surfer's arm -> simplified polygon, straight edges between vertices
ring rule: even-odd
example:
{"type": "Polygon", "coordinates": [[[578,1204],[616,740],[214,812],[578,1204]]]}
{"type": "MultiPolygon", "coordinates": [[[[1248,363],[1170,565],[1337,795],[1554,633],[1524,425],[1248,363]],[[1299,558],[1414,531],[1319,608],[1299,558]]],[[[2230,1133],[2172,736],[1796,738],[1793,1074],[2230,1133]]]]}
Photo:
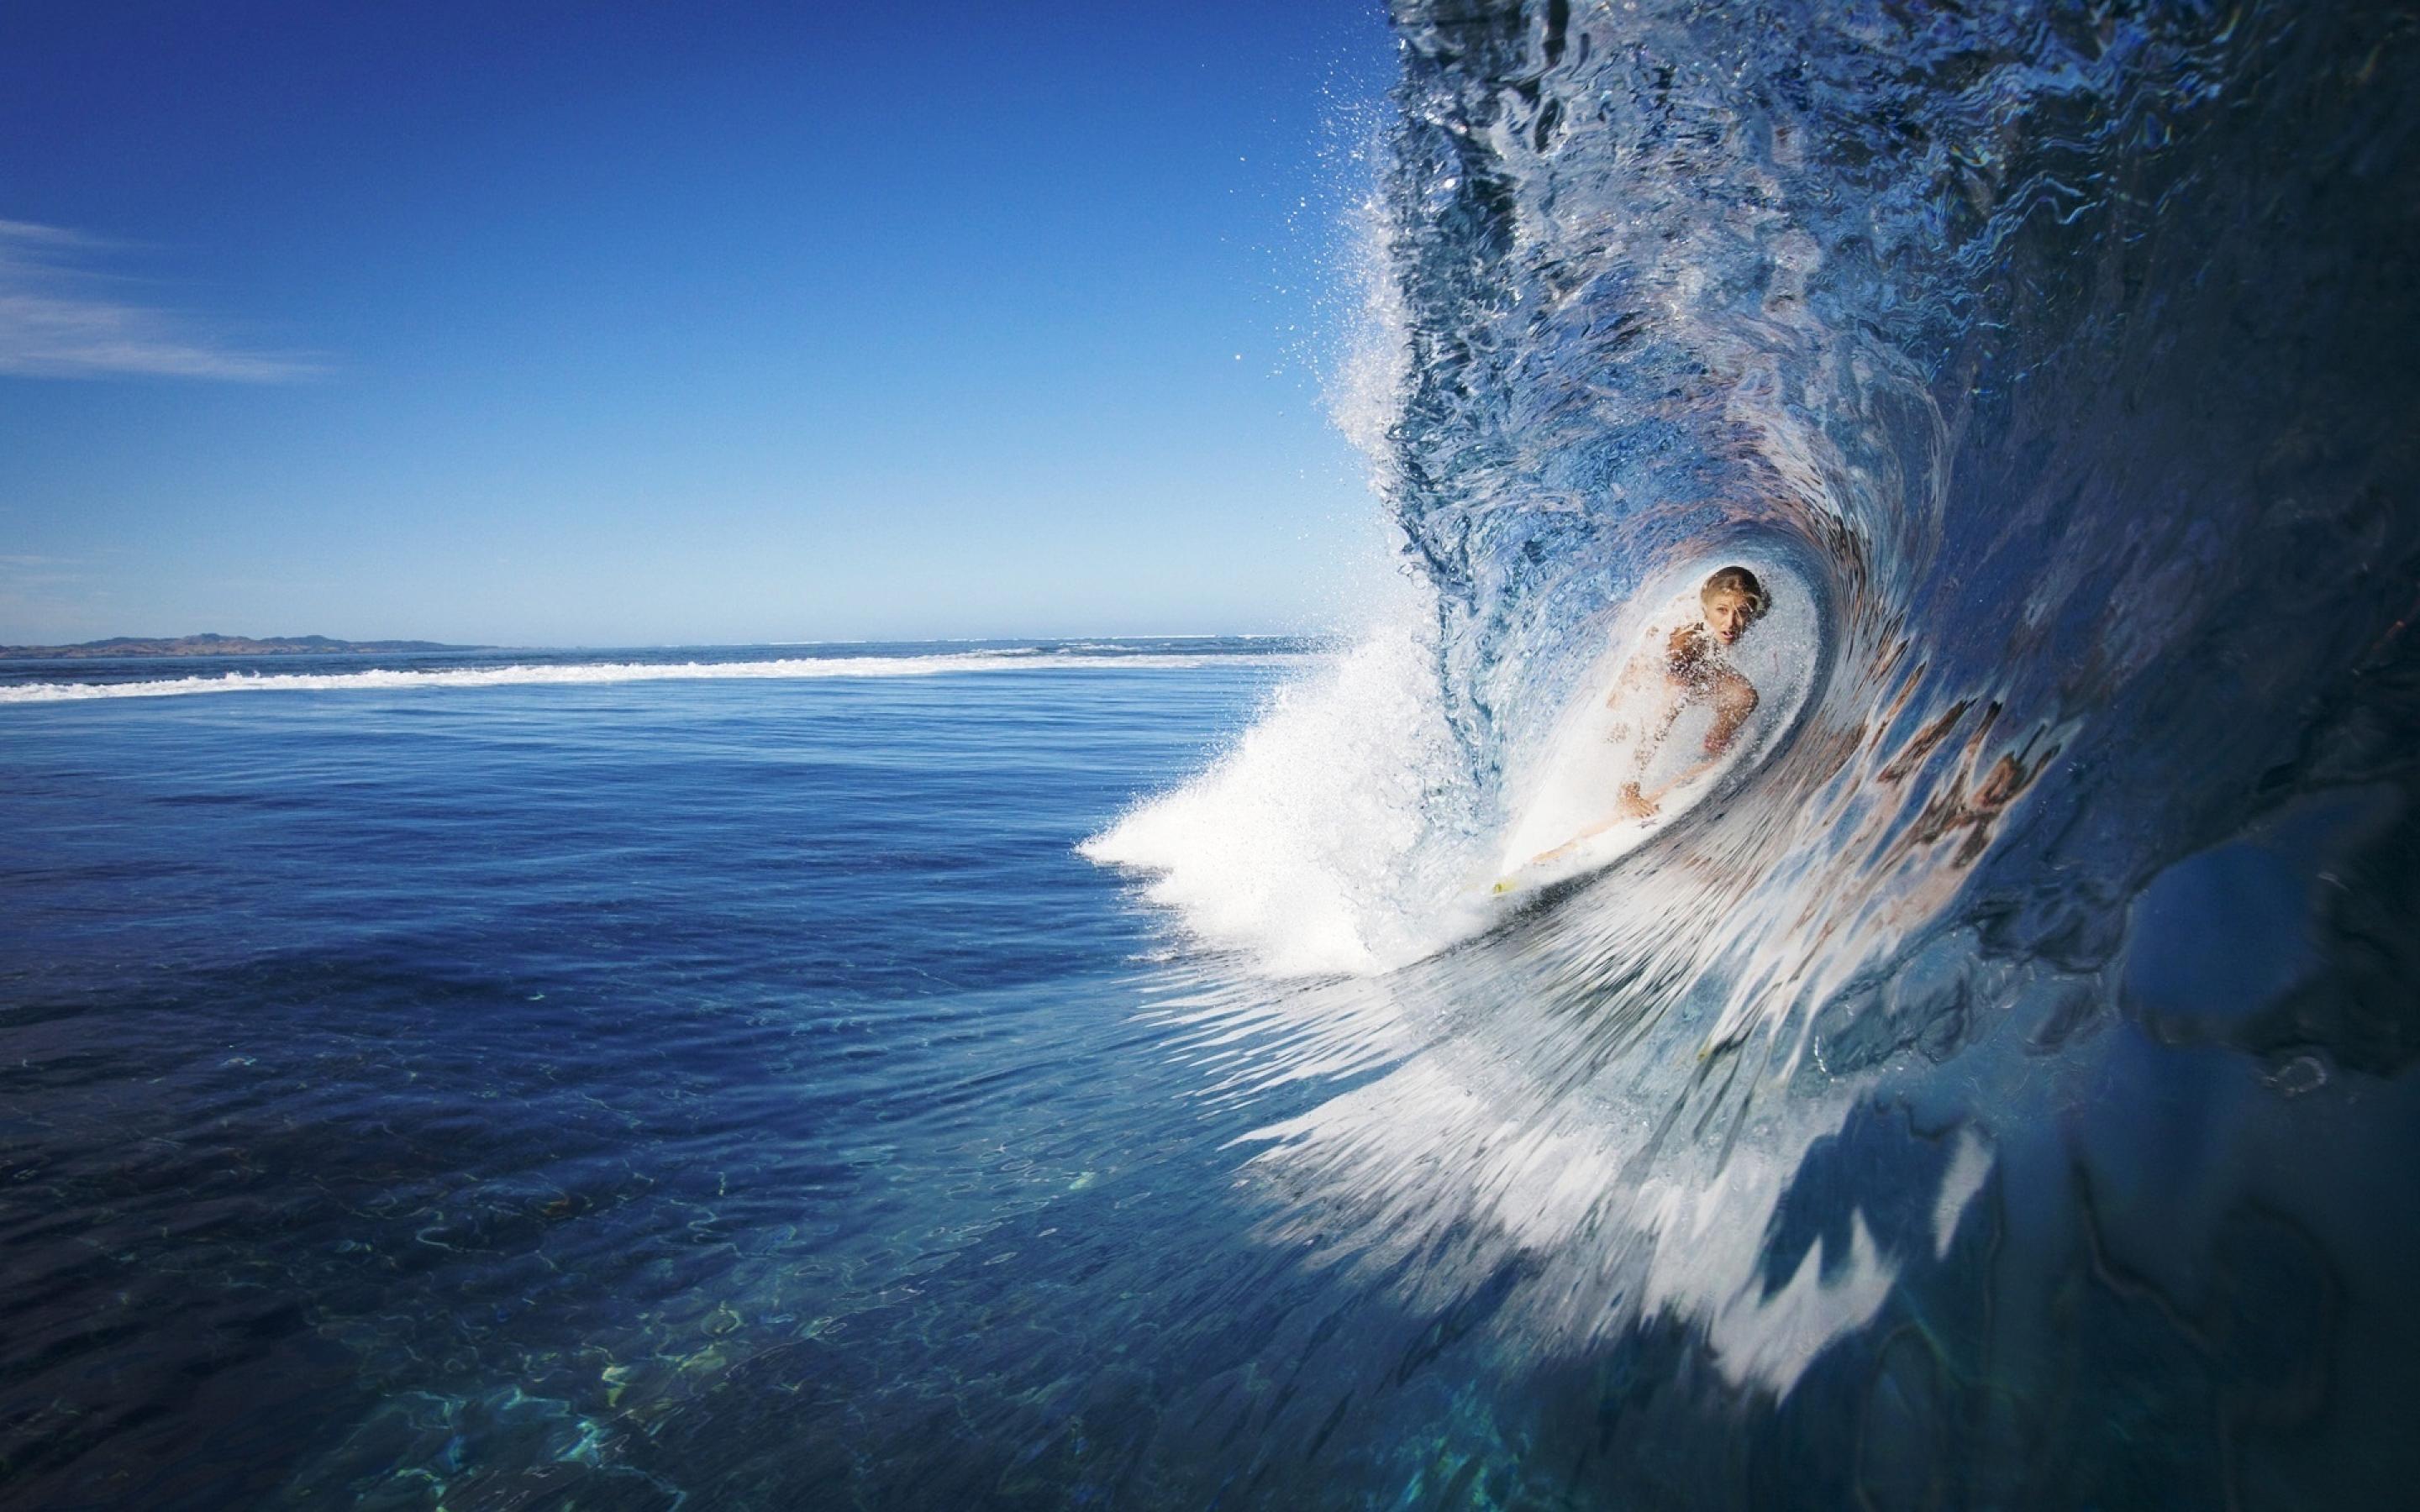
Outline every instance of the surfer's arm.
{"type": "Polygon", "coordinates": [[[1680,690],[1668,685],[1656,689],[1655,706],[1644,712],[1638,736],[1629,755],[1621,793],[1625,798],[1636,798],[1644,777],[1678,718],[1685,702],[1680,690]]]}
{"type": "MultiPolygon", "coordinates": [[[[1646,803],[1654,804],[1665,795],[1704,775],[1728,753],[1741,730],[1759,703],[1759,695],[1751,683],[1735,671],[1725,670],[1718,674],[1713,695],[1714,718],[1702,744],[1702,756],[1645,796],[1646,803]]],[[[1668,733],[1669,720],[1664,727],[1668,733]]]]}
{"type": "MultiPolygon", "coordinates": [[[[1653,815],[1661,796],[1712,762],[1712,758],[1682,778],[1660,785],[1652,795],[1641,793],[1643,777],[1687,702],[1683,688],[1658,669],[1659,656],[1636,657],[1607,704],[1621,708],[1625,691],[1635,693],[1631,708],[1646,698],[1655,698],[1655,705],[1645,712],[1645,728],[1627,763],[1628,775],[1621,784],[1613,812],[1563,843],[1531,858],[1532,865],[1559,858],[1619,824],[1653,815]],[[1632,671],[1640,673],[1634,685],[1632,671]]],[[[1631,733],[1626,722],[1616,726],[1609,738],[1622,739],[1631,733]]]]}
{"type": "Polygon", "coordinates": [[[1606,701],[1606,707],[1617,713],[1617,720],[1606,737],[1615,740],[1626,738],[1631,733],[1629,721],[1641,701],[1652,693],[1662,681],[1659,665],[1662,658],[1643,648],[1631,657],[1617,679],[1606,701]]]}
{"type": "Polygon", "coordinates": [[[1634,718],[1643,727],[1630,757],[1613,813],[1582,830],[1564,842],[1531,858],[1531,865],[1558,859],[1620,823],[1654,813],[1653,801],[1641,797],[1638,785],[1653,756],[1680,714],[1683,701],[1663,669],[1667,656],[1643,650],[1629,661],[1606,703],[1620,716],[1606,737],[1616,742],[1632,737],[1634,718]]]}
{"type": "MultiPolygon", "coordinates": [[[[1620,713],[1629,712],[1639,720],[1639,737],[1632,750],[1630,787],[1637,786],[1688,699],[1691,679],[1701,663],[1702,651],[1695,643],[1693,626],[1683,625],[1672,629],[1660,651],[1643,647],[1630,659],[1606,702],[1620,713]]],[[[1634,733],[1629,718],[1618,719],[1607,738],[1620,741],[1634,733]]]]}
{"type": "Polygon", "coordinates": [[[1683,700],[1668,697],[1645,726],[1628,762],[1628,780],[1635,785],[1642,778],[1669,733],[1681,711],[1683,700]]]}

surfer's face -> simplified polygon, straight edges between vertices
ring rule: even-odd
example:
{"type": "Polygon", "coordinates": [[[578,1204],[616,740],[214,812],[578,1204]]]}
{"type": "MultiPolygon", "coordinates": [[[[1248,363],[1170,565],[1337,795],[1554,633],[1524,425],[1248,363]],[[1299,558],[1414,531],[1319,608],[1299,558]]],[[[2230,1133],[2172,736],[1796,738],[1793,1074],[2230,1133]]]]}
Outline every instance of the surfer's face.
{"type": "Polygon", "coordinates": [[[1746,594],[1731,590],[1718,590],[1701,595],[1701,613],[1706,627],[1724,646],[1733,644],[1743,636],[1753,622],[1754,614],[1751,601],[1746,594]]]}

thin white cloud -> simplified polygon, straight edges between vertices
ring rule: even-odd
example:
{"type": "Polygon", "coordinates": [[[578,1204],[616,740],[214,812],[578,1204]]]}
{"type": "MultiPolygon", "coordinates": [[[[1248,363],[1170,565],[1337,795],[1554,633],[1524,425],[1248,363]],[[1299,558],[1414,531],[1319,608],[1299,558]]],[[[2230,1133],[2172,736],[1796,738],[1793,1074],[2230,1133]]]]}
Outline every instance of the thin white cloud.
{"type": "Polygon", "coordinates": [[[143,376],[247,382],[287,381],[319,375],[324,366],[298,355],[246,349],[194,317],[115,297],[112,280],[90,265],[116,244],[70,229],[0,219],[0,375],[42,378],[143,376]]]}

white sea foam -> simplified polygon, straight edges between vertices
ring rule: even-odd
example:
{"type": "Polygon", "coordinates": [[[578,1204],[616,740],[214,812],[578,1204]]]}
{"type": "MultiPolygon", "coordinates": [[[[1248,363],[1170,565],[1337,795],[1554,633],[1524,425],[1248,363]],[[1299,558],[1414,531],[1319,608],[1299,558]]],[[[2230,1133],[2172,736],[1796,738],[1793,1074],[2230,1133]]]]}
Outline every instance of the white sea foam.
{"type": "MultiPolygon", "coordinates": [[[[1708,562],[1675,569],[1607,623],[1604,648],[1539,750],[1511,753],[1510,818],[1487,817],[1440,708],[1431,600],[1408,585],[1357,647],[1280,690],[1252,726],[1205,773],[1135,810],[1080,849],[1088,858],[1152,873],[1145,895],[1172,911],[1202,944],[1248,955],[1261,969],[1282,976],[1387,971],[1471,936],[1502,917],[1489,886],[1510,872],[1523,888],[1604,868],[1713,793],[1733,766],[1759,762],[1791,725],[1807,698],[1820,645],[1810,593],[1787,568],[1761,557],[1740,555],[1774,586],[1775,609],[1730,656],[1763,696],[1741,741],[1725,762],[1668,795],[1657,818],[1606,828],[1554,862],[1524,866],[1531,857],[1607,823],[1628,748],[1608,743],[1606,695],[1647,625],[1693,611],[1708,562]]],[[[1684,765],[1711,719],[1703,708],[1683,717],[1650,776],[1684,765]]]]}
{"type": "Polygon", "coordinates": [[[1146,896],[1175,911],[1190,933],[1209,947],[1243,952],[1278,976],[1364,972],[1402,964],[1445,943],[1435,925],[1438,902],[1454,890],[1438,871],[1439,796],[1456,786],[1450,734],[1436,705],[1435,661],[1419,625],[1433,622],[1405,594],[1404,603],[1358,645],[1279,690],[1252,727],[1204,774],[1139,807],[1080,848],[1087,858],[1151,872],[1146,896]]]}
{"type": "Polygon", "coordinates": [[[912,677],[953,673],[1078,670],[1178,670],[1215,665],[1289,665],[1309,659],[1301,653],[1256,652],[1238,656],[1053,654],[1026,650],[1014,652],[948,653],[919,656],[801,657],[750,661],[546,663],[315,673],[239,672],[113,683],[32,683],[0,687],[0,704],[245,692],[334,691],[717,680],[793,680],[912,677]]]}

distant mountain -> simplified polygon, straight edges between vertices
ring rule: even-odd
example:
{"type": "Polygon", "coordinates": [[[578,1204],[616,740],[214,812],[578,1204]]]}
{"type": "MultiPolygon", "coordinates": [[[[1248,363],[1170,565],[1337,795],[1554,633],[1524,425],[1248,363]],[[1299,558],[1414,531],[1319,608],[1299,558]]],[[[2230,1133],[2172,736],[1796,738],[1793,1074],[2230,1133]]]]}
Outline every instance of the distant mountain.
{"type": "Polygon", "coordinates": [[[482,648],[417,640],[352,641],[316,636],[256,639],[209,634],[172,638],[117,638],[70,645],[36,646],[0,646],[0,660],[150,656],[275,656],[281,655],[368,653],[390,654],[465,651],[482,648]]]}

